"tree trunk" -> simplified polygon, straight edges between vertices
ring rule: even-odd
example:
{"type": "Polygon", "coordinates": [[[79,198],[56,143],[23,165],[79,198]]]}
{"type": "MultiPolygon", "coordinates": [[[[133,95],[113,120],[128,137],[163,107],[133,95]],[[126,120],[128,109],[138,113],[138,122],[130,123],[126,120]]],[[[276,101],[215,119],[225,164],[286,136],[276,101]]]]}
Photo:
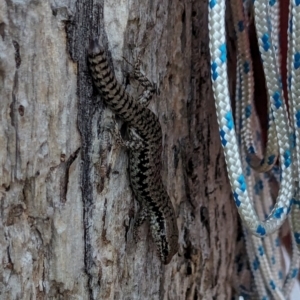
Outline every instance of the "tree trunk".
{"type": "Polygon", "coordinates": [[[140,1],[105,0],[51,1],[0,0],[0,95],[1,99],[0,148],[1,211],[0,228],[0,299],[231,299],[236,242],[237,214],[231,196],[218,130],[211,88],[206,1],[170,0],[140,1]],[[164,266],[157,255],[147,222],[140,228],[140,240],[136,243],[132,239],[133,220],[138,208],[131,189],[127,167],[128,157],[125,149],[117,145],[107,129],[120,120],[104,105],[93,86],[87,63],[87,50],[89,38],[100,36],[111,57],[117,79],[127,87],[128,92],[136,97],[142,90],[130,76],[135,59],[140,53],[143,73],[156,85],[156,94],[149,107],[158,115],[163,131],[162,178],[175,209],[179,231],[179,251],[168,265],[164,266]]]}

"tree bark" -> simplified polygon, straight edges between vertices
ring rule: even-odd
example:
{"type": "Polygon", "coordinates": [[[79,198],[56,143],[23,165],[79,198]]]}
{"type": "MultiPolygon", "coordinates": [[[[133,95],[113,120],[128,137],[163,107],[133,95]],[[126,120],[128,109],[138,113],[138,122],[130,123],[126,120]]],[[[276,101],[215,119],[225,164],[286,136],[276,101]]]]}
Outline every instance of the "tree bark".
{"type": "Polygon", "coordinates": [[[35,0],[0,0],[0,95],[1,99],[0,148],[1,211],[0,228],[0,299],[230,299],[232,291],[233,267],[236,245],[237,214],[231,196],[218,130],[211,88],[206,1],[170,0],[139,1],[105,0],[80,0],[76,1],[58,0],[39,1],[35,0]],[[163,163],[162,178],[175,208],[179,232],[179,252],[167,266],[162,265],[157,255],[147,222],[140,228],[140,239],[136,244],[132,237],[133,220],[138,207],[132,193],[127,169],[128,159],[126,150],[117,145],[106,129],[114,124],[122,125],[118,119],[104,104],[93,87],[87,64],[87,50],[89,39],[99,35],[110,53],[116,76],[127,88],[128,92],[136,97],[141,90],[129,74],[137,57],[141,53],[142,70],[150,80],[156,84],[156,94],[149,107],[158,115],[162,128],[164,140],[162,158],[163,163]]]}

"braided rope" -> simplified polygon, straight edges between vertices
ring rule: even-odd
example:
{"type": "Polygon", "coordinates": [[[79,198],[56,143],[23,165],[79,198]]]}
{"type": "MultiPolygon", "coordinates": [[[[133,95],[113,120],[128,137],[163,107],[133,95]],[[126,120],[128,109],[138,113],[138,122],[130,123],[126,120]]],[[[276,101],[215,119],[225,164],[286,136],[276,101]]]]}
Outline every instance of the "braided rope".
{"type": "Polygon", "coordinates": [[[280,94],[277,89],[280,91],[277,80],[271,80],[271,77],[267,80],[269,88],[275,89],[271,85],[277,88],[273,94],[271,94],[273,100],[271,104],[273,111],[276,130],[281,132],[278,136],[278,141],[282,172],[282,177],[281,186],[275,207],[265,222],[260,221],[254,208],[253,202],[250,200],[244,175],[242,170],[242,166],[236,135],[233,124],[233,120],[230,100],[227,75],[225,29],[225,0],[211,0],[209,6],[209,26],[212,78],[212,84],[216,102],[215,100],[218,121],[219,123],[221,140],[224,150],[225,158],[227,165],[227,169],[236,205],[242,219],[245,223],[250,232],[258,236],[264,236],[273,232],[281,226],[286,218],[292,196],[291,163],[291,155],[289,145],[289,139],[286,118],[282,107],[283,103],[280,98],[280,94]]]}
{"type": "MultiPolygon", "coordinates": [[[[278,254],[278,247],[273,248],[274,242],[271,236],[262,239],[247,233],[246,227],[244,228],[247,252],[249,257],[250,265],[254,279],[257,292],[260,298],[266,299],[268,294],[266,286],[270,286],[274,299],[284,299],[279,287],[283,285],[278,284],[277,272],[273,269],[280,270],[278,254]],[[272,287],[275,287],[273,292],[272,287]]],[[[246,151],[242,151],[242,147],[240,143],[240,148],[243,165],[245,171],[247,184],[249,188],[249,197],[255,199],[255,206],[261,219],[268,211],[271,205],[270,200],[270,191],[263,187],[267,187],[266,180],[263,175],[252,172],[247,163],[246,155],[246,151]],[[261,196],[265,201],[259,201],[261,196]]],[[[236,103],[236,118],[240,118],[242,113],[241,109],[242,95],[237,92],[236,103]]],[[[257,119],[255,115],[253,115],[254,129],[257,130],[257,119]]],[[[240,79],[242,75],[237,73],[237,87],[241,84],[240,79]]],[[[240,127],[237,125],[237,135],[240,136],[240,127]]],[[[259,145],[256,145],[259,151],[259,145]]]]}
{"type": "Polygon", "coordinates": [[[253,102],[254,81],[253,74],[252,61],[250,51],[250,47],[249,38],[247,32],[247,16],[244,12],[243,2],[239,1],[231,1],[231,6],[236,35],[237,35],[237,52],[238,54],[237,63],[242,82],[241,86],[242,102],[242,113],[237,120],[241,123],[241,131],[242,141],[246,151],[247,151],[247,160],[251,167],[260,172],[265,172],[271,169],[276,162],[278,154],[277,147],[277,140],[274,122],[272,122],[272,112],[269,104],[270,126],[270,130],[268,130],[268,137],[266,151],[262,160],[257,153],[252,132],[253,120],[252,116],[257,114],[253,102]]]}
{"type": "MultiPolygon", "coordinates": [[[[281,291],[282,285],[282,281],[281,284],[279,274],[282,274],[280,257],[279,254],[279,247],[275,247],[275,241],[278,237],[277,233],[274,235],[263,238],[263,239],[247,233],[246,235],[247,249],[252,272],[254,279],[257,292],[261,299],[267,299],[269,294],[274,299],[285,299],[283,292],[281,291]]],[[[248,166],[245,153],[241,148],[241,153],[243,161],[243,166],[246,171],[246,179],[249,189],[249,196],[254,199],[255,207],[261,219],[268,212],[272,203],[267,183],[268,178],[260,174],[251,171],[248,166]]],[[[243,231],[247,232],[246,227],[243,231]]],[[[236,134],[239,134],[238,129],[236,134]]],[[[258,123],[256,122],[256,128],[258,123]]]]}
{"type": "Polygon", "coordinates": [[[246,0],[242,5],[241,0],[230,0],[237,39],[237,57],[236,116],[237,124],[235,133],[228,86],[226,52],[225,29],[225,0],[209,0],[209,25],[211,60],[211,74],[217,114],[228,173],[236,205],[243,221],[247,252],[256,287],[256,292],[260,299],[287,299],[298,273],[299,259],[300,231],[299,163],[300,159],[300,88],[296,87],[300,77],[300,5],[299,0],[292,0],[290,6],[290,25],[288,61],[289,95],[289,110],[291,119],[289,124],[286,106],[284,101],[280,74],[279,19],[279,3],[275,0],[255,0],[254,5],[256,30],[266,81],[268,95],[269,121],[268,138],[264,158],[260,158],[259,142],[255,137],[253,128],[257,125],[257,120],[253,100],[254,84],[247,26],[251,2],[246,0]],[[278,233],[273,234],[283,223],[291,210],[293,215],[289,220],[294,232],[293,241],[293,254],[290,269],[285,279],[281,268],[281,257],[278,233]],[[278,173],[280,188],[274,207],[268,182],[270,178],[267,174],[263,177],[256,173],[252,173],[250,167],[259,172],[271,171],[276,178],[278,173]],[[278,153],[280,158],[279,172],[275,165],[278,153]],[[260,221],[264,215],[268,215],[271,207],[274,208],[264,222],[260,221]],[[257,192],[258,183],[262,185],[261,190],[257,192]],[[293,169],[292,160],[297,167],[293,169]]]}
{"type": "Polygon", "coordinates": [[[300,98],[299,100],[300,92],[299,88],[300,72],[300,3],[296,0],[291,0],[289,22],[290,20],[289,37],[289,47],[291,48],[289,52],[288,62],[288,70],[290,74],[289,81],[289,101],[291,106],[290,113],[292,115],[291,119],[295,133],[295,148],[294,154],[296,169],[295,174],[294,172],[295,183],[297,187],[295,193],[293,201],[292,214],[292,221],[294,233],[294,237],[300,251],[300,206],[299,183],[299,177],[300,173],[299,169],[300,165],[300,98]]]}

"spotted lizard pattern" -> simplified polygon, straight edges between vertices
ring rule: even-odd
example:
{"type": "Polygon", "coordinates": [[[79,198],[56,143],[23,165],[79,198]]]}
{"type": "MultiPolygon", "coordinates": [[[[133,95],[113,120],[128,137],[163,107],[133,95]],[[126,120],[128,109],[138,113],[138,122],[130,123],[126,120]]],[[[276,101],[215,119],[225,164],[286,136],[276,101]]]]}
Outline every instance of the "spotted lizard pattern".
{"type": "Polygon", "coordinates": [[[157,248],[158,255],[164,264],[168,264],[172,258],[178,251],[178,229],[174,209],[170,199],[162,182],[161,173],[162,131],[158,118],[152,111],[147,108],[154,92],[154,86],[140,71],[140,58],[135,65],[134,76],[146,90],[136,100],[128,94],[123,86],[117,82],[113,72],[109,65],[105,51],[99,44],[98,40],[94,40],[90,42],[89,53],[89,64],[94,83],[103,99],[109,108],[123,121],[127,123],[129,130],[129,140],[123,143],[129,150],[129,168],[131,185],[135,196],[139,202],[141,208],[136,219],[134,226],[134,233],[136,236],[137,228],[148,218],[152,236],[157,248]]]}

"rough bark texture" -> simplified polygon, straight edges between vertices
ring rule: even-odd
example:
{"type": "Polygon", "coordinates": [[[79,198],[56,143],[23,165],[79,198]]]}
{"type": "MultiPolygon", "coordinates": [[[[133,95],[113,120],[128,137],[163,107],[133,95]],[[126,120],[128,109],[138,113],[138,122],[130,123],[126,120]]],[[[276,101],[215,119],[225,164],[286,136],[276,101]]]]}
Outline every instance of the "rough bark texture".
{"type": "Polygon", "coordinates": [[[207,23],[207,2],[182,0],[127,1],[121,0],[43,0],[0,0],[0,189],[1,202],[0,237],[0,299],[230,299],[235,250],[237,215],[231,198],[217,126],[211,89],[207,23]],[[140,240],[136,245],[132,238],[133,219],[137,208],[129,183],[126,151],[115,144],[105,128],[118,121],[105,106],[93,88],[87,66],[87,44],[92,36],[100,36],[110,53],[118,80],[127,85],[130,93],[138,96],[138,86],[128,75],[137,56],[141,52],[143,72],[157,85],[157,92],[149,107],[159,116],[164,136],[162,176],[176,211],[179,230],[180,251],[166,267],[160,263],[146,222],[140,230],[140,240]]]}

